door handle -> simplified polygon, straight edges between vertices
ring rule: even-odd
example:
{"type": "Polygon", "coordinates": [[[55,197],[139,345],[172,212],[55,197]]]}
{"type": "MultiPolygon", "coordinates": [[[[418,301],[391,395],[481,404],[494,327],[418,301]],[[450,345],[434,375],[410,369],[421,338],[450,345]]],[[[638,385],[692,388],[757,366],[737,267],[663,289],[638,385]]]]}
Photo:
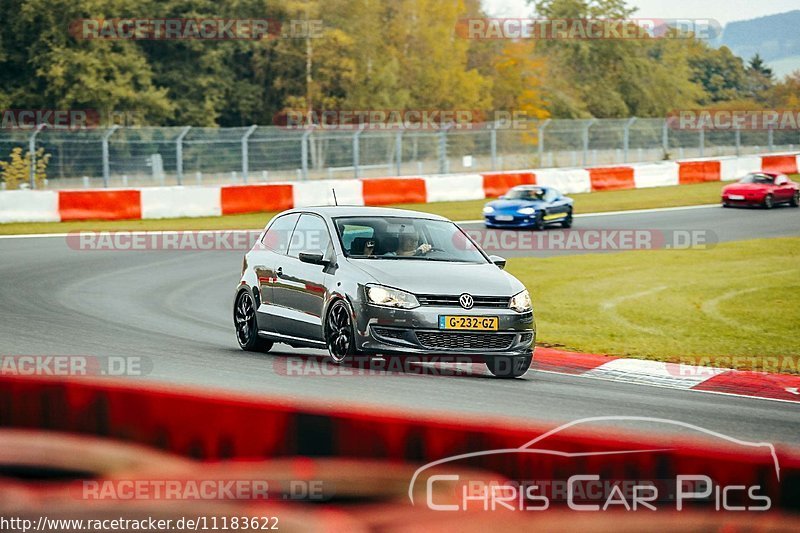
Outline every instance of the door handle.
{"type": "Polygon", "coordinates": [[[278,276],[282,276],[283,274],[283,269],[282,267],[278,267],[276,270],[277,277],[278,276]]]}

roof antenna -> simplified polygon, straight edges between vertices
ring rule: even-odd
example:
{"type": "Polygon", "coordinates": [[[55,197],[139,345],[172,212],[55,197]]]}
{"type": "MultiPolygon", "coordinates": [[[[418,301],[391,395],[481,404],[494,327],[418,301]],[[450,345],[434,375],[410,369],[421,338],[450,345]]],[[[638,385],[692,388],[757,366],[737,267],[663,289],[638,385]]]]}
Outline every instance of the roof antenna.
{"type": "Polygon", "coordinates": [[[332,188],[333,197],[335,206],[338,206],[338,203],[336,195],[335,188],[332,188]]]}

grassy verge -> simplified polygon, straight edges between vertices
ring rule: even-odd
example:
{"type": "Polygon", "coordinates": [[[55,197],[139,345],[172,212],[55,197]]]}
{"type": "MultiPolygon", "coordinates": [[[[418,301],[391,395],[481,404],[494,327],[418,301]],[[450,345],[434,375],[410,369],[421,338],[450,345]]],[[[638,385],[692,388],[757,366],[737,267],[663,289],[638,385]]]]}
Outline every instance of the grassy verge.
{"type": "MultiPolygon", "coordinates": [[[[211,229],[247,229],[262,228],[275,212],[244,214],[220,217],[117,221],[84,221],[53,223],[18,223],[0,224],[0,234],[57,233],[85,230],[110,231],[119,230],[188,230],[211,229]]],[[[718,181],[700,184],[644,189],[600,192],[570,195],[575,199],[575,213],[586,213],[708,204],[717,202],[722,185],[718,181]]],[[[482,215],[482,208],[486,200],[443,202],[425,204],[406,204],[395,206],[441,215],[454,220],[480,219],[482,215]]]]}
{"type": "Polygon", "coordinates": [[[797,326],[800,322],[800,307],[796,298],[800,290],[800,238],[779,238],[725,243],[708,250],[658,250],[540,259],[525,258],[509,260],[508,270],[522,280],[531,291],[535,305],[540,343],[581,352],[602,353],[675,362],[688,361],[741,368],[769,369],[798,373],[800,362],[800,345],[797,341],[797,326]],[[713,359],[719,356],[739,357],[733,360],[713,359]]]}

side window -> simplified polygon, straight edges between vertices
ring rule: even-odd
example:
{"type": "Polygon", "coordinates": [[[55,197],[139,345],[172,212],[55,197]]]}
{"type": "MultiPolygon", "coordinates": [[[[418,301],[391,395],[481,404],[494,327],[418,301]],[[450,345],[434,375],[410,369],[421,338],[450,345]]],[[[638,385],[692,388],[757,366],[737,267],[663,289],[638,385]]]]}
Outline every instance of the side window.
{"type": "Polygon", "coordinates": [[[290,237],[294,228],[297,223],[300,216],[298,213],[295,213],[281,216],[273,221],[261,241],[266,248],[281,254],[286,254],[288,250],[290,237]]]}
{"type": "Polygon", "coordinates": [[[548,189],[546,194],[545,197],[545,201],[550,202],[556,201],[559,197],[560,193],[554,189],[548,189]]]}
{"type": "Polygon", "coordinates": [[[298,258],[300,253],[326,254],[330,245],[330,236],[327,226],[322,218],[318,216],[309,214],[303,214],[294,229],[289,247],[289,256],[298,258]]]}

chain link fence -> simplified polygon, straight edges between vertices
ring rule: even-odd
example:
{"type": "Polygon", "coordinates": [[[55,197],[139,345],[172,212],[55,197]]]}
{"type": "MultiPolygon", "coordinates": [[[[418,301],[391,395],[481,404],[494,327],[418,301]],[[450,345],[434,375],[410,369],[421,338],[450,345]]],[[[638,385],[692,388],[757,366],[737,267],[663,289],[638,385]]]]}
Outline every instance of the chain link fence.
{"type": "Polygon", "coordinates": [[[135,187],[165,185],[224,184],[365,177],[394,176],[532,168],[573,167],[746,154],[768,151],[795,150],[800,144],[800,133],[796,130],[738,131],[690,131],[670,128],[665,119],[629,119],[549,120],[516,124],[514,128],[498,128],[490,124],[435,130],[311,129],[297,130],[271,126],[254,126],[242,128],[124,127],[77,131],[52,130],[0,132],[0,158],[7,159],[14,147],[33,152],[41,148],[50,156],[45,188],[135,187]]]}

